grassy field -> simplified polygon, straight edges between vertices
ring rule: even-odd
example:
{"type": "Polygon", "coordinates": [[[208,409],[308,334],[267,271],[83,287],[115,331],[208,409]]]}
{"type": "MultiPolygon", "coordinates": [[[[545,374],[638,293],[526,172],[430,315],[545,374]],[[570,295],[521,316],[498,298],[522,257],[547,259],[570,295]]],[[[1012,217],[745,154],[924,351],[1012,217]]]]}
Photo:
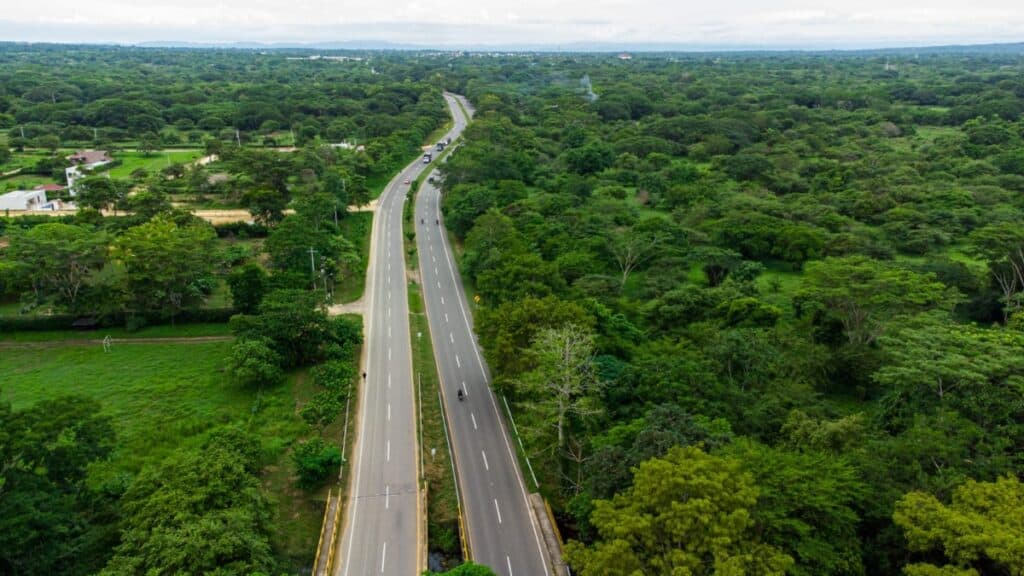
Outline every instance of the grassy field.
{"type": "MultiPolygon", "coordinates": [[[[297,409],[314,393],[305,370],[292,373],[285,384],[262,390],[241,388],[227,382],[222,368],[231,345],[229,341],[181,343],[116,343],[108,354],[98,345],[61,345],[56,342],[67,333],[21,334],[7,339],[22,340],[22,336],[48,335],[51,341],[41,345],[28,344],[0,352],[0,398],[21,409],[41,400],[67,394],[79,394],[100,400],[104,412],[113,418],[119,445],[111,461],[91,469],[90,482],[97,484],[123,474],[134,475],[145,465],[158,462],[178,449],[199,446],[209,430],[222,424],[242,423],[261,436],[266,466],[262,476],[265,487],[273,495],[278,516],[273,544],[282,569],[292,574],[311,565],[323,511],[322,491],[303,492],[294,487],[288,451],[294,441],[309,434],[307,425],[297,416],[297,409]]],[[[131,336],[173,336],[214,335],[222,329],[197,324],[183,329],[156,327],[137,332],[131,336]]]]}
{"type": "Polygon", "coordinates": [[[424,465],[423,476],[428,486],[428,544],[431,551],[442,551],[448,556],[462,556],[457,543],[459,509],[444,426],[444,419],[438,395],[440,385],[427,318],[424,312],[419,283],[409,282],[409,298],[411,341],[418,399],[421,404],[421,447],[424,465]]]}
{"type": "Polygon", "coordinates": [[[7,172],[19,168],[34,165],[38,160],[49,157],[49,154],[41,151],[26,151],[22,152],[14,152],[8,161],[0,166],[0,172],[7,172]]]}
{"type": "Polygon", "coordinates": [[[150,173],[156,172],[174,163],[187,163],[195,161],[203,155],[203,151],[198,149],[190,150],[177,150],[166,152],[155,152],[147,156],[141,153],[125,151],[114,153],[114,157],[122,162],[120,165],[110,170],[111,178],[129,178],[132,172],[140,168],[144,169],[150,173]]]}
{"type": "Polygon", "coordinates": [[[53,178],[31,174],[17,174],[19,175],[10,176],[0,180],[0,193],[4,193],[14,190],[29,190],[34,188],[39,185],[56,183],[53,178]]]}
{"type": "Polygon", "coordinates": [[[336,286],[334,297],[335,303],[346,303],[358,300],[363,296],[366,280],[366,273],[369,257],[373,212],[356,212],[347,215],[339,224],[343,236],[353,244],[361,260],[355,272],[336,286]]]}

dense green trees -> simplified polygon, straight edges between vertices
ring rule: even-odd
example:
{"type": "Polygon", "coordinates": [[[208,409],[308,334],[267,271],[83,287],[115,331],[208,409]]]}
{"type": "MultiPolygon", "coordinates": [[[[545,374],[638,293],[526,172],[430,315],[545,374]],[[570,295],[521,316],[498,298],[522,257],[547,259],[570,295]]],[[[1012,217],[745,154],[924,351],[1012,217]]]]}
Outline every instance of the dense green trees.
{"type": "Polygon", "coordinates": [[[0,402],[0,571],[12,574],[61,573],[70,574],[90,574],[101,568],[110,547],[117,541],[111,522],[115,515],[116,486],[98,490],[85,483],[89,464],[106,460],[115,448],[115,437],[109,417],[101,415],[98,403],[86,398],[64,397],[40,403],[26,410],[13,411],[8,403],[0,402]]]}
{"type": "Polygon", "coordinates": [[[80,295],[86,290],[90,275],[100,269],[106,260],[107,239],[103,233],[98,233],[84,227],[59,223],[39,225],[28,230],[13,229],[9,235],[10,245],[7,252],[8,272],[11,276],[14,284],[25,283],[30,287],[34,300],[40,302],[52,298],[58,303],[74,310],[78,307],[80,295]]]}
{"type": "Polygon", "coordinates": [[[321,290],[355,268],[354,251],[336,232],[348,204],[358,204],[445,119],[438,87],[466,93],[478,111],[461,145],[441,168],[445,221],[462,245],[460,266],[476,295],[476,326],[498,390],[507,395],[538,477],[573,543],[570,559],[581,573],[664,574],[671,568],[793,574],[1015,573],[1003,554],[1007,520],[978,494],[998,493],[1015,510],[1007,480],[1021,471],[1021,328],[1024,108],[1016,54],[725,55],[639,55],[627,63],[602,55],[408,58],[400,54],[373,54],[375,75],[362,64],[288,61],[274,54],[76,49],[83,63],[68,71],[61,48],[0,48],[0,121],[19,162],[36,153],[27,170],[48,176],[64,162],[30,149],[59,139],[64,146],[195,143],[220,156],[212,165],[134,173],[131,182],[87,177],[81,205],[133,210],[132,217],[105,217],[86,209],[71,223],[6,225],[0,284],[28,304],[84,313],[161,311],[170,316],[222,293],[225,276],[241,316],[234,322],[239,341],[225,377],[267,386],[289,367],[326,362],[310,371],[315,391],[297,410],[310,429],[294,469],[313,484],[334,469],[330,447],[314,440],[338,417],[356,377],[351,360],[359,328],[324,316],[321,290]],[[265,260],[247,246],[190,259],[210,235],[170,205],[185,200],[248,208],[260,225],[233,230],[240,235],[268,231],[265,260]],[[134,266],[132,248],[165,259],[156,269],[134,266]],[[582,98],[576,80],[587,75],[600,99],[582,98]],[[966,525],[982,536],[969,542],[952,528],[966,525]]]}
{"type": "Polygon", "coordinates": [[[632,486],[609,501],[599,500],[595,504],[592,520],[600,535],[593,547],[585,547],[576,542],[570,543],[567,553],[569,559],[582,575],[632,576],[636,574],[744,574],[783,575],[793,562],[792,558],[773,546],[759,542],[750,510],[757,503],[758,491],[750,474],[743,471],[739,461],[707,455],[697,448],[674,448],[663,458],[655,458],[642,463],[636,471],[632,486]]]}
{"type": "Polygon", "coordinates": [[[839,259],[828,259],[807,265],[804,286],[796,296],[802,309],[836,316],[842,325],[844,334],[850,344],[863,345],[872,343],[885,329],[888,322],[896,316],[943,305],[952,300],[946,287],[933,276],[925,276],[896,268],[862,257],[851,257],[839,259]]]}
{"type": "Polygon", "coordinates": [[[984,573],[1003,573],[1016,576],[1024,573],[1024,516],[1020,513],[1024,505],[1024,488],[1018,478],[1006,476],[991,482],[977,482],[970,480],[955,490],[951,505],[943,504],[930,494],[919,492],[908,493],[896,504],[895,521],[905,532],[911,549],[920,552],[941,550],[949,563],[939,568],[929,563],[916,563],[908,565],[905,572],[912,576],[939,574],[974,575],[984,573]]]}
{"type": "Polygon", "coordinates": [[[128,230],[116,239],[112,251],[112,258],[125,273],[124,298],[130,310],[143,311],[161,311],[171,316],[203,299],[212,288],[214,231],[205,223],[195,222],[182,226],[167,217],[158,217],[151,221],[128,230]]]}
{"type": "Polygon", "coordinates": [[[240,574],[271,571],[273,564],[269,536],[272,519],[270,506],[258,478],[260,448],[258,440],[238,428],[227,428],[214,433],[200,450],[184,451],[170,458],[157,467],[144,471],[125,493],[122,503],[123,529],[115,554],[101,574],[134,574],[155,571],[240,574]]]}
{"type": "MultiPolygon", "coordinates": [[[[652,565],[662,549],[680,547],[657,529],[643,533],[653,551],[631,552],[655,511],[609,526],[609,513],[641,497],[630,472],[680,446],[698,446],[748,473],[759,494],[744,504],[758,541],[792,558],[783,570],[790,574],[899,574],[913,559],[893,514],[900,496],[917,490],[944,501],[968,478],[988,482],[1020,470],[1020,383],[1024,368],[1018,364],[1022,210],[1020,85],[1002,66],[1016,66],[1016,55],[902,57],[865,55],[838,58],[817,56],[639,57],[626,64],[601,56],[496,58],[487,63],[452,63],[450,89],[465,91],[478,110],[462,144],[442,168],[445,220],[466,248],[459,264],[479,297],[476,326],[497,387],[507,395],[523,432],[524,447],[566,530],[579,536],[570,560],[583,573],[670,574],[667,565],[652,565]],[[568,356],[541,355],[536,342],[569,323],[589,334],[585,393],[560,394],[537,384],[554,385],[568,356]],[[566,78],[588,76],[598,102],[583,97],[566,78]]],[[[688,503],[677,489],[656,511],[688,503]]]]}

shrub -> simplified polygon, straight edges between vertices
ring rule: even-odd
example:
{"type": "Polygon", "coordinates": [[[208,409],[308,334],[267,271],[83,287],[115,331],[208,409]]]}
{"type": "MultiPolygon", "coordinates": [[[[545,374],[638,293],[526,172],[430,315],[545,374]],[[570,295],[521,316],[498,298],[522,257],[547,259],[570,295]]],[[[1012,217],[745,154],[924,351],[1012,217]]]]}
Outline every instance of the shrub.
{"type": "Polygon", "coordinates": [[[326,444],[319,436],[298,444],[292,455],[292,460],[295,466],[299,486],[308,489],[323,483],[341,464],[341,453],[337,446],[326,444]]]}
{"type": "Polygon", "coordinates": [[[284,375],[281,369],[282,357],[272,349],[273,342],[262,337],[236,340],[232,348],[228,363],[228,371],[233,381],[239,384],[247,386],[264,384],[273,385],[282,381],[284,375]]]}

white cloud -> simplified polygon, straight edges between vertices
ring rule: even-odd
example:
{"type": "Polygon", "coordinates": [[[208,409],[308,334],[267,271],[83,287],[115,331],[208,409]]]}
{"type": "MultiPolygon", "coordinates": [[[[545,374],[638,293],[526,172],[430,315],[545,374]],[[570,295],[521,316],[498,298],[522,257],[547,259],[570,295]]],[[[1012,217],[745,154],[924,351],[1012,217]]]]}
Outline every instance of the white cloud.
{"type": "Polygon", "coordinates": [[[792,0],[725,0],[699,3],[674,0],[491,0],[106,0],[97,3],[78,0],[38,0],[34,2],[10,2],[0,14],[0,38],[5,40],[108,41],[182,40],[191,41],[319,41],[373,39],[413,43],[452,44],[525,43],[565,44],[579,41],[638,42],[670,42],[700,45],[855,46],[1024,40],[1024,12],[1010,0],[974,0],[970,6],[948,0],[859,0],[855,2],[792,0]]]}

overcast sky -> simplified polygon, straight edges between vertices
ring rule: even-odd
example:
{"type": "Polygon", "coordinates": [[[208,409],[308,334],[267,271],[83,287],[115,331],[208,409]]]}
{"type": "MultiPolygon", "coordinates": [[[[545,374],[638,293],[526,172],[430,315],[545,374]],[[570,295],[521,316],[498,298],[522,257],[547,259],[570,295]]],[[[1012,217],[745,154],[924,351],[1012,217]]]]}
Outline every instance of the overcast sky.
{"type": "Polygon", "coordinates": [[[255,0],[4,0],[0,18],[0,40],[91,42],[198,41],[311,42],[373,40],[452,47],[491,44],[640,43],[657,42],[709,47],[795,47],[812,48],[900,46],[957,43],[1011,42],[1024,40],[1024,10],[1019,0],[816,0],[255,0]]]}

